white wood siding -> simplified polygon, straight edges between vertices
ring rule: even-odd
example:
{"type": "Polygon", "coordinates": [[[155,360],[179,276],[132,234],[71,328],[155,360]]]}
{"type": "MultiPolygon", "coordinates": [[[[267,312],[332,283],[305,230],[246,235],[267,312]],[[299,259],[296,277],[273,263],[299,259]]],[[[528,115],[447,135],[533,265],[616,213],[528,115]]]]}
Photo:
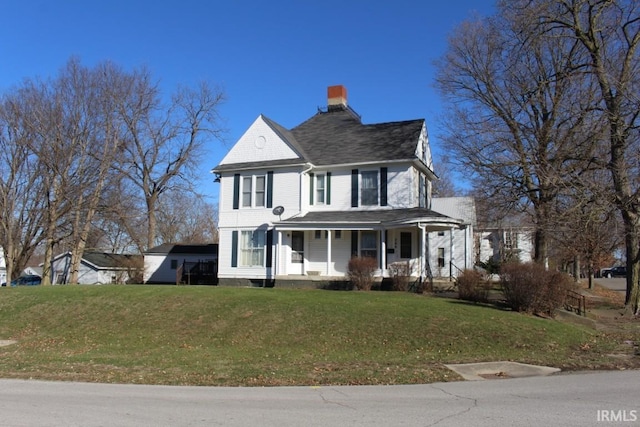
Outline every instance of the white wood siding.
{"type": "Polygon", "coordinates": [[[350,258],[351,244],[351,234],[347,231],[341,231],[341,239],[335,239],[335,230],[332,230],[331,249],[331,261],[329,265],[329,270],[327,275],[327,267],[326,263],[328,250],[328,240],[324,237],[326,232],[322,229],[320,239],[315,239],[315,232],[307,232],[308,242],[307,248],[308,254],[307,271],[315,271],[320,272],[320,275],[339,276],[345,275],[347,271],[347,263],[350,258]]]}
{"type": "Polygon", "coordinates": [[[430,232],[428,236],[429,242],[429,257],[432,274],[436,277],[448,277],[451,275],[456,278],[461,270],[473,268],[474,262],[474,250],[472,240],[473,229],[470,225],[464,229],[456,229],[444,231],[442,236],[438,235],[438,232],[430,232]],[[444,267],[439,267],[438,260],[439,248],[444,248],[444,267]],[[450,261],[453,261],[454,268],[450,267],[450,261]]]}
{"type": "MultiPolygon", "coordinates": [[[[273,208],[261,207],[241,207],[233,210],[234,174],[225,175],[221,176],[219,199],[219,223],[221,228],[236,227],[240,225],[247,227],[257,227],[280,219],[272,213],[273,208]]],[[[300,172],[294,168],[286,170],[274,170],[273,179],[273,207],[282,205],[285,209],[282,219],[298,214],[300,210],[300,172]]],[[[242,171],[240,181],[245,176],[266,176],[268,170],[255,170],[251,171],[242,171]]]]}
{"type": "MultiPolygon", "coordinates": [[[[331,204],[310,204],[310,183],[311,175],[305,174],[302,187],[302,209],[310,211],[341,211],[357,209],[374,209],[409,208],[418,206],[417,186],[415,170],[411,165],[389,165],[387,169],[387,207],[373,206],[363,206],[359,203],[358,208],[351,208],[351,188],[352,170],[356,168],[328,169],[331,174],[331,204]]],[[[358,168],[358,172],[369,171],[379,171],[384,164],[362,166],[358,168]]],[[[326,174],[327,170],[321,169],[313,169],[314,177],[319,174],[326,174]]],[[[361,182],[358,189],[362,188],[361,182]]]]}
{"type": "Polygon", "coordinates": [[[144,282],[167,283],[176,283],[176,278],[177,268],[171,268],[171,262],[175,261],[178,267],[184,262],[212,261],[216,260],[216,255],[192,254],[149,254],[144,256],[144,282]]]}
{"type": "Polygon", "coordinates": [[[285,142],[278,136],[271,127],[266,124],[261,114],[253,123],[221,161],[221,165],[232,163],[241,163],[249,161],[264,161],[284,159],[294,159],[298,157],[297,153],[285,142]]]}
{"type": "MultiPolygon", "coordinates": [[[[113,283],[115,276],[115,283],[125,283],[129,278],[128,272],[124,270],[110,270],[106,269],[102,270],[93,267],[82,261],[80,264],[78,274],[78,284],[108,284],[113,283]]],[[[62,257],[52,262],[52,268],[55,275],[54,281],[63,280],[66,275],[67,281],[70,277],[70,272],[68,271],[70,266],[70,260],[68,256],[62,257]]]]}

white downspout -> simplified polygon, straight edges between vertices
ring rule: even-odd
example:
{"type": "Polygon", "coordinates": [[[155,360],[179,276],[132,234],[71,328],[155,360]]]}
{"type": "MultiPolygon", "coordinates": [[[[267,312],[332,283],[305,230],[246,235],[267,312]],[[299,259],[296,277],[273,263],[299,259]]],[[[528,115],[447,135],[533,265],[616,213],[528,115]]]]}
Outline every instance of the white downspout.
{"type": "Polygon", "coordinates": [[[303,176],[307,174],[310,171],[314,169],[314,165],[308,164],[309,165],[307,169],[302,170],[299,175],[299,212],[302,212],[303,188],[303,176]]]}

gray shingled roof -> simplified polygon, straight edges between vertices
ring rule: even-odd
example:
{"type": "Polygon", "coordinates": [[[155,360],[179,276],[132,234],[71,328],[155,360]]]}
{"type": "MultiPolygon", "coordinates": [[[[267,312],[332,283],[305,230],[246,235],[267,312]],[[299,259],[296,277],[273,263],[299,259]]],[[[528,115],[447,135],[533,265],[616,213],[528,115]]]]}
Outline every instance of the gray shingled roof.
{"type": "Polygon", "coordinates": [[[303,216],[290,218],[276,223],[277,224],[341,224],[383,224],[420,221],[440,221],[450,223],[453,225],[461,222],[447,216],[425,208],[409,208],[405,209],[369,210],[347,211],[318,211],[308,212],[303,216]]]}
{"type": "Polygon", "coordinates": [[[256,167],[265,167],[297,164],[308,161],[316,166],[413,159],[424,123],[424,119],[373,124],[362,124],[359,116],[348,107],[340,106],[333,106],[327,111],[320,111],[309,119],[289,131],[269,118],[262,116],[266,123],[299,154],[300,158],[265,162],[249,162],[219,165],[214,168],[215,171],[238,170],[256,167]]]}
{"type": "Polygon", "coordinates": [[[84,252],[82,259],[100,268],[107,269],[113,269],[131,267],[133,262],[138,261],[142,261],[142,255],[124,254],[119,254],[99,252],[84,252]]]}
{"type": "Polygon", "coordinates": [[[259,161],[238,163],[219,165],[214,168],[214,171],[219,172],[230,171],[237,171],[245,169],[250,169],[272,167],[276,167],[296,165],[302,165],[306,163],[304,159],[281,159],[283,160],[263,161],[259,161]]]}
{"type": "Polygon", "coordinates": [[[415,157],[415,153],[420,134],[424,123],[423,119],[365,125],[361,123],[360,118],[349,108],[334,108],[326,112],[321,111],[306,121],[292,129],[291,133],[306,155],[307,160],[317,166],[337,164],[411,159],[415,157]]]}
{"type": "Polygon", "coordinates": [[[450,197],[440,198],[434,197],[431,201],[431,207],[433,210],[453,218],[463,219],[467,224],[476,225],[476,214],[475,203],[473,197],[450,197]]]}
{"type": "Polygon", "coordinates": [[[147,254],[193,254],[214,255],[218,253],[218,244],[170,244],[166,243],[161,245],[151,248],[144,253],[147,254]]]}

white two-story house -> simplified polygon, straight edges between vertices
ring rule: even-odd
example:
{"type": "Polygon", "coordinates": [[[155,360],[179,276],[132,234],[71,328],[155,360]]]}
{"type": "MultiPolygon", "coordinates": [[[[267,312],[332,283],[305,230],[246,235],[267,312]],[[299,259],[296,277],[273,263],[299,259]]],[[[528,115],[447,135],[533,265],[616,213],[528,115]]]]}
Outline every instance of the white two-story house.
{"type": "Polygon", "coordinates": [[[328,90],[328,106],[294,128],[287,129],[263,115],[259,116],[212,171],[220,183],[219,204],[219,256],[218,277],[220,285],[287,286],[319,286],[345,279],[349,259],[357,255],[375,258],[378,264],[377,277],[388,277],[390,264],[400,262],[409,265],[414,279],[425,279],[431,276],[429,233],[464,228],[465,220],[438,213],[431,209],[431,181],[435,179],[426,126],[423,119],[365,125],[358,114],[347,105],[347,92],[343,86],[330,86],[328,90]]]}

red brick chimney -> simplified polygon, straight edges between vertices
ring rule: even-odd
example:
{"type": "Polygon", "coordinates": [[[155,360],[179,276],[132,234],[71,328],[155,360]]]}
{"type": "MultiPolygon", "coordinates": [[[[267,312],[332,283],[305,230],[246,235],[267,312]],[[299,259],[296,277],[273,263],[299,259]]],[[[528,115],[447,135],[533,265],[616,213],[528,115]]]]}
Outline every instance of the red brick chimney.
{"type": "Polygon", "coordinates": [[[329,86],[327,91],[328,95],[328,107],[335,106],[342,106],[347,107],[347,92],[346,88],[342,85],[336,85],[334,86],[329,86]]]}

